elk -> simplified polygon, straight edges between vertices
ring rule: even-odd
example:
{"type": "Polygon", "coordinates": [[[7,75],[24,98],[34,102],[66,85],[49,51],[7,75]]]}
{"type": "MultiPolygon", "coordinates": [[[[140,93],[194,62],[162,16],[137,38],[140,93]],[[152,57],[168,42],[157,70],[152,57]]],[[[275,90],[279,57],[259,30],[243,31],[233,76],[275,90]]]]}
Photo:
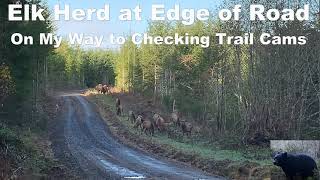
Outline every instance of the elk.
{"type": "Polygon", "coordinates": [[[185,121],[181,121],[181,123],[180,123],[183,135],[186,134],[188,135],[186,136],[191,136],[191,134],[193,127],[191,123],[185,121]]]}
{"type": "Polygon", "coordinates": [[[136,128],[141,127],[142,130],[143,117],[141,115],[137,115],[139,116],[135,119],[135,123],[134,127],[136,128]]]}
{"type": "Polygon", "coordinates": [[[98,84],[95,88],[95,89],[98,93],[102,92],[103,85],[102,84],[98,84]]]}
{"type": "Polygon", "coordinates": [[[153,119],[158,130],[160,132],[164,131],[166,126],[165,124],[165,120],[158,114],[154,114],[153,119]]]}
{"type": "Polygon", "coordinates": [[[116,110],[116,114],[119,116],[121,116],[123,113],[123,107],[120,105],[119,105],[116,110]]]}
{"type": "Polygon", "coordinates": [[[56,104],[55,112],[57,113],[58,112],[60,108],[59,104],[56,104]]]}
{"type": "Polygon", "coordinates": [[[135,123],[136,119],[134,112],[130,110],[128,113],[128,121],[131,121],[131,123],[135,123]]]}
{"type": "Polygon", "coordinates": [[[116,98],[116,108],[118,108],[121,104],[120,99],[118,98],[116,98]]]}
{"type": "Polygon", "coordinates": [[[109,87],[107,85],[103,85],[101,91],[104,95],[105,94],[109,92],[109,87]]]}
{"type": "Polygon", "coordinates": [[[174,124],[175,126],[179,126],[180,124],[180,119],[178,114],[179,113],[175,111],[175,113],[174,111],[171,115],[171,120],[174,124]]]}
{"type": "Polygon", "coordinates": [[[144,131],[146,135],[147,133],[148,132],[152,137],[154,133],[154,126],[152,122],[148,120],[144,120],[142,124],[143,131],[144,131]]]}

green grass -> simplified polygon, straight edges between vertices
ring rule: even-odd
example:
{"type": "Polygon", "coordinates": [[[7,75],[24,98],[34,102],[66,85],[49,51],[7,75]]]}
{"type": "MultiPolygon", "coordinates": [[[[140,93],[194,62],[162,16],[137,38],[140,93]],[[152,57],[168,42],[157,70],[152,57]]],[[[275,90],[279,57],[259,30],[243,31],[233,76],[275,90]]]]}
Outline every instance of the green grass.
{"type": "MultiPolygon", "coordinates": [[[[128,117],[125,115],[118,118],[122,124],[126,127],[129,132],[135,134],[140,135],[140,137],[148,140],[153,142],[157,144],[168,146],[173,149],[187,154],[197,155],[198,156],[205,159],[212,159],[217,161],[221,161],[228,160],[237,163],[246,163],[244,162],[256,163],[262,166],[271,165],[270,154],[269,149],[265,148],[243,147],[245,148],[235,150],[233,149],[224,149],[217,143],[208,145],[208,143],[204,141],[199,141],[198,139],[181,137],[179,140],[168,138],[166,134],[160,134],[156,131],[155,136],[151,137],[144,134],[139,130],[133,128],[133,124],[128,121],[128,117]]],[[[112,96],[96,95],[91,97],[93,97],[95,101],[100,101],[103,105],[108,106],[115,113],[115,108],[114,104],[115,100],[112,96]]],[[[126,114],[126,112],[123,113],[126,114]]]]}
{"type": "Polygon", "coordinates": [[[218,161],[227,160],[240,162],[244,162],[247,161],[257,163],[261,165],[266,165],[268,164],[268,160],[260,161],[262,160],[256,160],[253,158],[248,157],[248,154],[244,154],[243,152],[234,150],[229,150],[211,147],[207,147],[203,145],[202,146],[200,141],[200,143],[190,143],[178,142],[174,140],[161,136],[156,136],[155,141],[159,144],[164,144],[172,146],[172,147],[188,154],[196,154],[203,158],[208,159],[206,158],[213,159],[218,161]]]}

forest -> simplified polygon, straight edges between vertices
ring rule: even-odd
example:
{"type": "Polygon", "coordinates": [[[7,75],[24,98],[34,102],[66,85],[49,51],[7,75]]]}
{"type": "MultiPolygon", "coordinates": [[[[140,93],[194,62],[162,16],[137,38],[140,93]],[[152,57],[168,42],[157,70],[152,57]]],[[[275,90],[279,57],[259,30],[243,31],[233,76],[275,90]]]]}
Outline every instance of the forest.
{"type": "MultiPolygon", "coordinates": [[[[165,104],[170,111],[175,100],[178,109],[194,121],[209,129],[202,131],[210,138],[232,136],[241,141],[246,141],[252,138],[279,139],[319,139],[319,115],[318,78],[319,30],[319,6],[315,1],[310,2],[314,15],[308,24],[299,21],[287,22],[269,22],[247,21],[245,14],[241,22],[231,22],[225,23],[214,19],[205,23],[200,21],[190,26],[186,26],[180,23],[150,23],[147,33],[152,36],[169,36],[175,33],[202,36],[210,36],[213,45],[208,48],[204,48],[194,45],[185,46],[151,45],[136,46],[130,42],[121,47],[114,64],[115,80],[115,85],[125,91],[153,96],[154,100],[165,104]],[[254,33],[256,37],[264,31],[279,36],[307,35],[308,42],[305,46],[261,45],[256,42],[252,45],[217,45],[215,34],[219,32],[223,32],[240,36],[246,33],[254,33]]],[[[267,7],[283,8],[288,7],[300,7],[297,3],[289,1],[266,2],[260,1],[267,7]]],[[[240,3],[244,6],[249,6],[251,2],[243,1],[235,1],[234,4],[240,3]]],[[[225,5],[232,6],[232,2],[225,5]]]]}
{"type": "MultiPolygon", "coordinates": [[[[16,32],[27,34],[37,37],[41,33],[50,32],[55,33],[57,27],[49,20],[44,21],[12,22],[7,21],[7,3],[17,3],[17,0],[2,0],[0,5],[0,154],[10,147],[15,148],[21,144],[20,136],[24,134],[20,129],[44,129],[48,127],[43,106],[43,99],[55,91],[94,88],[98,83],[112,85],[123,93],[138,94],[151,98],[154,102],[166,107],[167,111],[177,110],[190,121],[201,127],[201,132],[210,142],[223,141],[244,145],[260,145],[272,140],[288,139],[303,140],[319,140],[320,136],[320,27],[320,2],[315,0],[264,0],[254,1],[269,9],[302,8],[304,4],[309,4],[311,19],[307,21],[250,21],[248,14],[244,13],[239,21],[221,21],[215,18],[205,21],[197,21],[192,25],[185,25],[180,22],[150,22],[146,31],[151,36],[173,36],[177,33],[193,36],[209,36],[211,40],[209,47],[205,48],[198,45],[157,45],[153,44],[137,45],[129,41],[117,49],[85,49],[79,46],[73,46],[64,41],[59,48],[41,45],[23,46],[16,46],[10,43],[10,36],[16,32]],[[308,42],[304,45],[263,45],[257,42],[262,32],[278,36],[306,36],[308,42]],[[221,32],[243,37],[247,32],[255,35],[255,43],[245,45],[219,44],[216,34],[221,32]]],[[[252,1],[246,0],[224,1],[221,7],[226,8],[239,4],[248,10],[252,1]]],[[[19,0],[23,4],[37,4],[43,7],[48,6],[40,0],[19,0]]],[[[46,16],[50,17],[50,12],[46,11],[46,16]]],[[[6,157],[0,156],[0,161],[6,157]]]]}

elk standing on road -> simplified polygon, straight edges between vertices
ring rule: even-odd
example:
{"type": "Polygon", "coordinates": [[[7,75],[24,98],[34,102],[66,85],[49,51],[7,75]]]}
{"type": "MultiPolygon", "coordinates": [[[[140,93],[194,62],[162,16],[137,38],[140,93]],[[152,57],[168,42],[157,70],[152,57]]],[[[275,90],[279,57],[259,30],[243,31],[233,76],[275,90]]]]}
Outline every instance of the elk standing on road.
{"type": "Polygon", "coordinates": [[[101,92],[102,94],[103,85],[102,84],[98,84],[95,88],[95,89],[99,94],[101,92]]]}
{"type": "Polygon", "coordinates": [[[101,91],[103,94],[109,93],[108,92],[109,90],[107,89],[109,89],[107,85],[103,85],[101,91]]]}

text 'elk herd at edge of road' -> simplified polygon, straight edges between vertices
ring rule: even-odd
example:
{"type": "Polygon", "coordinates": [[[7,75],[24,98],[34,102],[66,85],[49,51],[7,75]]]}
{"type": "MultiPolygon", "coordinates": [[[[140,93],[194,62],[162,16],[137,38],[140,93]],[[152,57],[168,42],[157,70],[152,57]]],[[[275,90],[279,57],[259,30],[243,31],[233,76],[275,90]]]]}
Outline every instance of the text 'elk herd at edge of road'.
{"type": "MultiPolygon", "coordinates": [[[[193,129],[193,125],[185,120],[181,120],[178,111],[175,110],[171,113],[170,122],[166,122],[163,117],[156,113],[153,116],[152,120],[148,120],[142,113],[137,116],[136,115],[133,110],[129,110],[128,113],[128,121],[134,124],[134,128],[140,128],[142,132],[146,134],[153,135],[156,128],[159,132],[168,132],[168,136],[169,136],[171,131],[167,131],[170,125],[171,127],[172,123],[175,127],[180,127],[182,132],[183,136],[186,135],[190,137],[193,129]]],[[[106,94],[110,92],[110,87],[107,85],[98,84],[95,88],[95,90],[99,93],[106,94]]],[[[117,116],[119,116],[123,115],[123,108],[121,104],[120,98],[116,98],[115,107],[116,105],[116,112],[117,116]]]]}

